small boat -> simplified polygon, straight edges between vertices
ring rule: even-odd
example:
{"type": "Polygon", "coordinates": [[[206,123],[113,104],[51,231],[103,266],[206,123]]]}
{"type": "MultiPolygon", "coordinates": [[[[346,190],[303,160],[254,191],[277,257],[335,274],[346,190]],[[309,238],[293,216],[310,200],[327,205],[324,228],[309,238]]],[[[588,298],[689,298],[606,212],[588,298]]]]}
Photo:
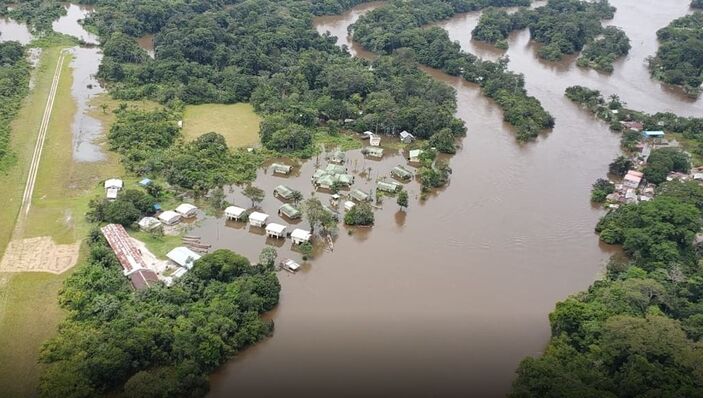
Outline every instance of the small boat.
{"type": "Polygon", "coordinates": [[[290,272],[295,273],[301,266],[301,265],[291,259],[286,259],[280,262],[280,264],[282,268],[290,272]]]}

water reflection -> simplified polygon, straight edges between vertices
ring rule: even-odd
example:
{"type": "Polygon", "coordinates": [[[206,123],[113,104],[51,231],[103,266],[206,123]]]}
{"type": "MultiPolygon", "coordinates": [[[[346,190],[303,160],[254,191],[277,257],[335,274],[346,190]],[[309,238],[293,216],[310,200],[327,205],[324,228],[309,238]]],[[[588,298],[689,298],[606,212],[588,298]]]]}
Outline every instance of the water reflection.
{"type": "Polygon", "coordinates": [[[17,41],[24,45],[28,44],[33,38],[33,37],[27,25],[23,23],[19,23],[11,19],[3,17],[0,17],[0,42],[9,41],[17,41]]]}
{"type": "Polygon", "coordinates": [[[77,161],[97,161],[102,160],[106,157],[96,140],[100,137],[102,130],[101,121],[90,115],[90,103],[93,96],[105,92],[95,77],[103,54],[96,48],[88,48],[76,47],[72,49],[73,59],[71,65],[73,77],[71,92],[77,107],[72,124],[73,138],[73,158],[77,161]]]}
{"type": "Polygon", "coordinates": [[[94,6],[84,5],[80,5],[72,3],[65,3],[66,14],[52,23],[52,27],[54,31],[75,37],[87,44],[94,45],[100,44],[98,36],[87,31],[80,23],[83,20],[94,10],[94,6]]]}

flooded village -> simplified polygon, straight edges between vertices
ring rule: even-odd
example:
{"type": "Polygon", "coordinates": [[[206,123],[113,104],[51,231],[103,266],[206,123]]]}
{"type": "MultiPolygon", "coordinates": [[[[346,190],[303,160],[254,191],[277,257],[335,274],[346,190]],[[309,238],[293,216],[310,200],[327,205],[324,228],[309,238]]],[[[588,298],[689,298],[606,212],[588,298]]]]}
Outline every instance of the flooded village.
{"type": "MultiPolygon", "coordinates": [[[[199,258],[218,249],[231,249],[256,263],[263,248],[274,248],[282,295],[279,305],[264,316],[277,324],[273,337],[240,353],[212,375],[209,398],[228,397],[233,390],[245,395],[304,394],[339,396],[381,396],[380,384],[385,396],[440,396],[471,389],[476,396],[505,396],[521,358],[542,353],[551,333],[547,317],[557,301],[585,288],[604,272],[605,263],[621,250],[599,241],[593,226],[609,208],[651,199],[655,188],[643,182],[642,167],[653,148],[678,145],[676,141],[636,124],[623,126],[643,134],[637,153],[632,154],[633,168],[623,179],[612,178],[614,189],[604,207],[588,202],[592,182],[605,175],[610,161],[620,153],[619,138],[608,125],[563,97],[564,89],[577,83],[618,95],[633,108],[649,112],[668,111],[683,115],[701,115],[702,98],[693,99],[650,79],[644,61],[657,50],[655,31],[641,22],[646,19],[659,28],[684,12],[690,2],[679,0],[662,4],[656,1],[612,0],[618,11],[612,23],[624,28],[634,47],[625,59],[617,61],[613,75],[575,68],[575,56],[554,64],[539,60],[527,29],[512,33],[506,53],[470,40],[481,12],[463,13],[437,24],[466,50],[488,59],[509,58],[509,69],[525,75],[526,90],[557,118],[555,128],[526,145],[517,142],[498,105],[482,95],[477,85],[424,66],[425,73],[455,89],[458,101],[457,115],[468,127],[455,156],[439,155],[453,169],[448,185],[425,193],[419,181],[419,158],[424,147],[411,131],[392,136],[369,131],[348,134],[355,149],[345,150],[334,144],[321,147],[311,159],[279,158],[266,160],[251,185],[264,191],[259,201],[243,194],[244,186],[225,186],[222,209],[208,205],[210,198],[179,194],[167,205],[160,203],[131,230],[112,224],[101,229],[135,289],[144,289],[159,281],[168,285],[187,274],[199,258]],[[331,229],[310,225],[304,202],[316,197],[337,222],[331,229]],[[346,226],[343,217],[361,203],[368,203],[374,211],[374,226],[346,226]],[[171,244],[161,257],[135,236],[137,230],[171,244]],[[408,192],[408,208],[398,206],[397,194],[408,192]],[[390,379],[403,380],[392,387],[383,383],[390,379]]],[[[80,38],[87,46],[73,48],[71,93],[77,108],[72,122],[73,159],[89,163],[103,160],[108,153],[101,139],[105,128],[91,99],[104,91],[95,77],[102,57],[97,38],[78,24],[92,9],[70,3],[66,15],[54,23],[54,30],[80,38]]],[[[318,17],[313,22],[318,33],[330,33],[354,56],[370,59],[376,56],[351,41],[347,27],[383,2],[368,2],[337,16],[318,17]]],[[[153,182],[146,176],[114,175],[97,182],[101,198],[114,199],[129,189],[145,190],[153,182]]],[[[0,19],[1,40],[32,38],[25,26],[0,19]]],[[[154,36],[141,37],[138,44],[154,57],[154,36]]],[[[667,178],[702,180],[701,167],[686,175],[674,173],[667,178]]]]}

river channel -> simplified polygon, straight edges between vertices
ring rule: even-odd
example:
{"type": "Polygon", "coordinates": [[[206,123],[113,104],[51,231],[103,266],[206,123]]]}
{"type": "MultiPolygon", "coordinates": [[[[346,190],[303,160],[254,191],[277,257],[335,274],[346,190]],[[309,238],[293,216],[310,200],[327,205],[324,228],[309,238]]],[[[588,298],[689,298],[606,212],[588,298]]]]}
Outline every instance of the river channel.
{"type": "MultiPolygon", "coordinates": [[[[618,62],[612,75],[576,68],[574,56],[554,65],[538,60],[527,30],[514,33],[509,40],[510,69],[525,74],[527,89],[556,117],[556,127],[531,144],[517,144],[509,126],[502,122],[502,110],[481,94],[477,86],[428,68],[425,72],[457,89],[458,115],[467,123],[468,133],[458,154],[451,159],[452,175],[450,186],[421,204],[417,199],[417,184],[411,184],[411,206],[404,217],[391,200],[377,211],[373,230],[347,236],[343,229],[332,253],[320,254],[298,275],[280,274],[282,293],[280,306],[270,315],[276,322],[275,336],[240,354],[212,377],[211,397],[225,397],[234,392],[268,397],[275,394],[325,396],[504,396],[509,390],[519,361],[527,355],[540,355],[549,338],[548,314],[559,300],[585,288],[598,277],[614,249],[599,243],[593,229],[603,211],[590,205],[589,193],[592,182],[606,173],[608,164],[619,152],[619,135],[562,96],[567,86],[580,84],[617,94],[633,108],[648,111],[671,111],[684,115],[701,115],[702,99],[692,100],[650,79],[644,59],[657,51],[655,31],[689,12],[687,0],[669,2],[613,0],[618,10],[612,24],[623,27],[634,46],[627,58],[618,62]]],[[[315,26],[320,33],[328,31],[355,56],[373,56],[348,39],[346,28],[365,12],[381,4],[369,2],[338,16],[315,18],[315,26]]],[[[469,39],[481,13],[466,13],[439,24],[466,50],[490,59],[502,53],[479,50],[469,39]]],[[[223,247],[230,247],[254,258],[266,240],[251,233],[233,233],[221,221],[216,233],[223,247]]],[[[301,168],[301,177],[288,178],[287,184],[309,193],[312,163],[301,168]]],[[[256,183],[270,191],[278,183],[261,174],[256,183]]],[[[379,170],[405,160],[401,156],[382,160],[379,170]]],[[[263,205],[265,209],[280,205],[271,197],[263,205]]]]}

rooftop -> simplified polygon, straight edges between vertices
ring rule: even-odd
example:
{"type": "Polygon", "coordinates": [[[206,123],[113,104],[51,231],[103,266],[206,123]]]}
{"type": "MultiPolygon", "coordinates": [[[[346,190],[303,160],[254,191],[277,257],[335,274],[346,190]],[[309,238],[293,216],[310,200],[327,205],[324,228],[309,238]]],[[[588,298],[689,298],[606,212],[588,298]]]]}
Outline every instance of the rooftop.
{"type": "Polygon", "coordinates": [[[256,221],[265,222],[269,217],[269,215],[264,213],[258,212],[254,211],[256,212],[252,212],[249,216],[249,219],[252,220],[256,221]]]}
{"type": "Polygon", "coordinates": [[[180,266],[188,269],[192,268],[195,261],[201,258],[201,255],[185,247],[177,247],[168,252],[166,256],[171,260],[180,266]]]}
{"type": "Polygon", "coordinates": [[[287,227],[284,225],[279,224],[275,223],[269,223],[266,227],[266,231],[275,233],[280,234],[284,232],[285,231],[287,227]]]}

